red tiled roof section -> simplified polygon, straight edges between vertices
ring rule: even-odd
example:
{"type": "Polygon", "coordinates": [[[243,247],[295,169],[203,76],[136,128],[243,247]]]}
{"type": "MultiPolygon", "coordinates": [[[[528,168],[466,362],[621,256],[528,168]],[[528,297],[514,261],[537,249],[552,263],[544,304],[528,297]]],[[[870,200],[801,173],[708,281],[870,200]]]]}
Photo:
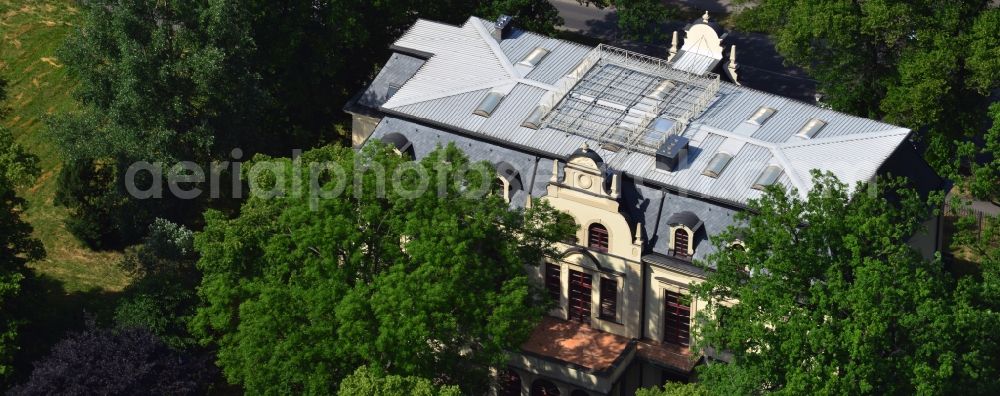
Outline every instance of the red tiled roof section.
{"type": "Polygon", "coordinates": [[[675,368],[683,372],[690,372],[697,362],[697,359],[693,358],[690,352],[689,348],[677,345],[657,342],[645,339],[638,342],[637,347],[637,354],[645,360],[675,368]]]}
{"type": "Polygon", "coordinates": [[[605,370],[613,366],[616,361],[629,347],[630,339],[625,337],[596,330],[587,325],[544,316],[541,322],[533,331],[530,337],[522,346],[522,351],[541,356],[555,359],[582,367],[596,372],[605,370]]]}

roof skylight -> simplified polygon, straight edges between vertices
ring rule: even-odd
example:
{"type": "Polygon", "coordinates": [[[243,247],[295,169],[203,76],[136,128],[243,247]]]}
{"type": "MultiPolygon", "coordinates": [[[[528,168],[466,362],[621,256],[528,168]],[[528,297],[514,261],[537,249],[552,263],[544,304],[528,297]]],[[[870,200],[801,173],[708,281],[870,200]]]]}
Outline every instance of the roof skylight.
{"type": "Polygon", "coordinates": [[[490,92],[479,104],[475,110],[473,114],[485,117],[490,117],[491,115],[499,105],[503,98],[505,94],[498,92],[490,92]]]}
{"type": "Polygon", "coordinates": [[[658,100],[663,100],[666,96],[669,91],[673,89],[676,85],[673,81],[669,80],[665,80],[656,86],[656,87],[649,95],[649,96],[658,100]]]}
{"type": "Polygon", "coordinates": [[[541,125],[541,121],[546,111],[546,107],[542,105],[538,105],[529,115],[522,123],[521,126],[532,129],[539,129],[541,125]]]}
{"type": "Polygon", "coordinates": [[[803,139],[812,139],[821,129],[828,124],[824,121],[819,119],[813,118],[808,121],[797,134],[796,136],[803,139]]]}
{"type": "Polygon", "coordinates": [[[717,178],[727,166],[732,159],[732,155],[723,152],[719,152],[712,157],[702,174],[713,178],[717,178]]]}
{"type": "Polygon", "coordinates": [[[748,121],[749,122],[756,125],[763,125],[776,111],[775,109],[766,107],[760,107],[751,117],[748,121]]]}
{"type": "Polygon", "coordinates": [[[765,190],[767,186],[773,185],[783,173],[783,169],[779,166],[775,165],[770,165],[765,168],[752,187],[753,189],[760,190],[765,190]]]}
{"type": "Polygon", "coordinates": [[[531,52],[522,60],[518,64],[533,68],[540,63],[542,59],[548,55],[550,51],[541,47],[537,47],[531,52]]]}

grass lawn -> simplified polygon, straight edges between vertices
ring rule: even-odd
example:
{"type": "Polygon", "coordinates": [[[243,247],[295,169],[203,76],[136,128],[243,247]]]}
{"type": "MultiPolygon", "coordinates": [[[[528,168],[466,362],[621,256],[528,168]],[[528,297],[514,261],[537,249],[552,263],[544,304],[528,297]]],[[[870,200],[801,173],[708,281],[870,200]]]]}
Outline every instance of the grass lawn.
{"type": "Polygon", "coordinates": [[[93,291],[108,292],[119,291],[129,283],[128,277],[115,266],[121,254],[114,252],[95,252],[86,248],[65,229],[64,220],[70,212],[53,204],[57,176],[61,165],[60,156],[54,146],[43,134],[45,115],[73,110],[76,105],[71,96],[75,83],[57,57],[55,52],[66,36],[75,26],[79,17],[79,10],[73,0],[0,0],[0,74],[10,82],[8,104],[13,109],[10,117],[3,121],[12,131],[18,142],[41,159],[42,174],[34,185],[21,193],[31,203],[25,217],[34,227],[36,237],[44,243],[47,253],[46,259],[30,264],[40,275],[60,282],[67,292],[93,291]]]}

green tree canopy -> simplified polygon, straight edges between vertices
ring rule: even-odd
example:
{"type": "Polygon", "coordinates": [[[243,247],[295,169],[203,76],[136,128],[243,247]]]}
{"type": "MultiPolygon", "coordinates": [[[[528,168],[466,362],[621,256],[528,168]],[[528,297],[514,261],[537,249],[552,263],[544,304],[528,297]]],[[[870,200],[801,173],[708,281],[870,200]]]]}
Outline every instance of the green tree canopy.
{"type": "Polygon", "coordinates": [[[275,186],[287,186],[286,193],[270,199],[257,195],[246,201],[238,218],[228,219],[215,210],[206,213],[206,229],[195,237],[203,279],[199,291],[202,302],[191,326],[203,342],[218,344],[218,361],[230,382],[242,384],[250,393],[329,393],[359,365],[367,364],[389,374],[434,379],[435,383],[458,384],[467,392],[483,392],[489,368],[504,365],[507,351],[518,348],[545,310],[544,297],[529,283],[523,268],[551,253],[551,245],[574,231],[572,219],[540,203],[527,210],[511,210],[499,196],[474,197],[466,194],[494,185],[495,171],[486,163],[471,164],[455,146],[439,149],[418,163],[407,161],[383,145],[372,144],[359,154],[347,148],[327,147],[308,151],[296,160],[255,157],[256,167],[267,164],[278,172],[247,172],[248,179],[260,182],[258,191],[270,191],[275,186]],[[315,177],[326,192],[344,189],[337,197],[316,200],[310,192],[296,193],[294,164],[300,164],[304,180],[315,177]],[[311,167],[308,163],[331,163],[344,173],[324,167],[311,167]]]}
{"type": "MultiPolygon", "coordinates": [[[[907,243],[934,206],[896,181],[869,188],[862,185],[852,192],[830,175],[816,175],[814,189],[804,198],[776,187],[748,205],[751,213],[740,215],[744,225],[721,234],[715,242],[724,246],[738,238],[746,249],[729,249],[710,256],[708,261],[717,268],[696,290],[698,297],[710,302],[711,309],[702,312],[699,345],[728,351],[733,355],[730,364],[710,364],[699,377],[714,393],[753,394],[769,391],[791,394],[953,394],[958,393],[995,394],[1000,387],[1000,370],[995,353],[999,338],[983,331],[997,324],[995,310],[984,309],[973,293],[960,290],[938,260],[926,261],[907,243]]],[[[971,286],[980,284],[972,278],[962,280],[971,286]]],[[[939,202],[940,197],[931,197],[930,202],[939,202]]]]}
{"type": "Polygon", "coordinates": [[[457,396],[462,395],[458,387],[452,386],[437,387],[430,380],[417,377],[405,377],[394,375],[383,376],[366,366],[361,366],[354,373],[348,376],[341,382],[337,394],[341,396],[457,396]]]}
{"type": "Polygon", "coordinates": [[[134,280],[123,292],[115,310],[115,323],[120,328],[144,327],[173,348],[182,349],[194,346],[196,342],[190,334],[187,324],[193,315],[198,302],[196,288],[200,282],[200,273],[195,266],[197,256],[194,250],[193,232],[185,227],[157,218],[151,225],[142,245],[128,251],[120,263],[121,267],[132,275],[134,280]]]}
{"type": "MultiPolygon", "coordinates": [[[[17,189],[27,187],[38,176],[37,158],[24,151],[15,141],[13,135],[0,123],[0,383],[12,373],[11,360],[17,348],[18,328],[22,321],[16,300],[21,289],[21,284],[28,270],[25,265],[29,262],[44,257],[44,252],[41,242],[32,237],[32,227],[20,217],[28,204],[25,200],[17,195],[17,189]]],[[[0,78],[0,119],[7,113],[5,106],[6,82],[0,78]]]]}
{"type": "MultiPolygon", "coordinates": [[[[823,101],[835,109],[866,117],[886,120],[922,132],[918,135],[930,149],[928,159],[943,175],[957,177],[958,159],[969,161],[956,155],[955,141],[973,140],[983,131],[991,92],[1000,86],[1000,15],[1000,9],[989,7],[989,0],[960,0],[943,2],[930,0],[829,1],[825,0],[737,0],[748,7],[735,18],[739,28],[770,33],[775,40],[778,51],[787,61],[803,68],[818,81],[819,91],[825,94],[823,101]]],[[[997,183],[999,175],[992,174],[992,183],[997,183]]]]}
{"type": "Polygon", "coordinates": [[[79,29],[69,37],[59,56],[80,82],[75,92],[83,110],[51,118],[48,130],[68,161],[59,180],[59,202],[75,212],[68,222],[69,230],[95,248],[117,248],[137,241],[156,216],[185,223],[200,212],[204,202],[162,199],[155,203],[138,202],[123,189],[125,169],[136,161],[196,161],[206,168],[211,160],[229,161],[231,150],[238,147],[246,157],[258,152],[286,155],[294,148],[305,149],[343,140],[334,126],[347,118],[341,109],[349,97],[368,82],[390,53],[389,45],[419,17],[459,23],[478,11],[488,18],[504,13],[516,15],[524,26],[549,33],[560,20],[554,8],[544,0],[416,1],[325,0],[281,2],[240,0],[200,1],[137,1],[97,0],[82,3],[83,17],[79,29]]]}
{"type": "Polygon", "coordinates": [[[635,396],[708,396],[712,393],[702,384],[698,383],[688,383],[688,384],[673,382],[668,382],[661,387],[643,388],[637,390],[635,396]]]}
{"type": "Polygon", "coordinates": [[[576,0],[581,4],[595,6],[602,9],[606,7],[615,7],[617,14],[617,24],[623,38],[629,40],[637,40],[648,43],[655,43],[667,38],[665,27],[666,22],[679,16],[676,7],[668,7],[664,1],[656,0],[576,0]]]}

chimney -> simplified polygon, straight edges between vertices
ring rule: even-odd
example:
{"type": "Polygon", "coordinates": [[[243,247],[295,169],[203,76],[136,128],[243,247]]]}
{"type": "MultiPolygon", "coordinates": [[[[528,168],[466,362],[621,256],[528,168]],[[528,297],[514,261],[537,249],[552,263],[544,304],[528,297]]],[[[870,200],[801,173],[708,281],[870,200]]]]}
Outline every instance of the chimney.
{"type": "Polygon", "coordinates": [[[499,42],[504,38],[506,38],[509,34],[513,24],[513,17],[506,15],[501,15],[494,24],[494,29],[493,36],[496,41],[499,42]]]}
{"type": "Polygon", "coordinates": [[[678,169],[681,157],[686,157],[689,144],[689,139],[679,135],[670,135],[663,143],[657,151],[655,156],[656,160],[656,169],[667,171],[674,171],[678,169]]]}
{"type": "Polygon", "coordinates": [[[669,51],[669,55],[667,59],[668,61],[672,61],[677,54],[678,50],[678,34],[676,30],[672,34],[671,46],[669,51]]]}

